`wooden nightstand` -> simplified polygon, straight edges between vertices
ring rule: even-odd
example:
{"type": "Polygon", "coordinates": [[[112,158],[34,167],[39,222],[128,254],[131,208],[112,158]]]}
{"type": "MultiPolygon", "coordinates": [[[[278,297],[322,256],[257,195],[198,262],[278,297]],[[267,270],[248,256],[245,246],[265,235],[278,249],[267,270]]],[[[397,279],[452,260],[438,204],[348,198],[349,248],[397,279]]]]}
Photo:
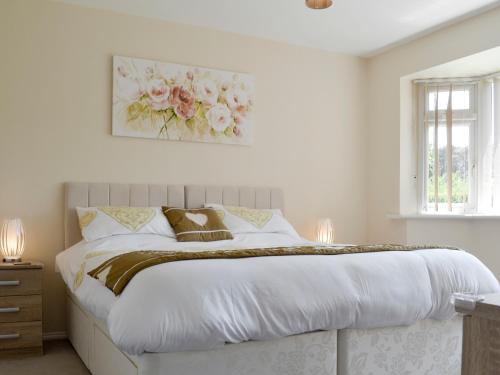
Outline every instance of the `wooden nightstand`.
{"type": "Polygon", "coordinates": [[[473,311],[469,311],[457,308],[457,311],[465,314],[464,319],[462,369],[462,375],[491,375],[500,373],[500,294],[491,294],[485,296],[484,300],[476,303],[476,307],[473,311]]]}
{"type": "Polygon", "coordinates": [[[34,261],[29,265],[15,265],[0,262],[0,358],[12,358],[33,355],[43,355],[42,336],[42,278],[43,264],[34,261]]]}

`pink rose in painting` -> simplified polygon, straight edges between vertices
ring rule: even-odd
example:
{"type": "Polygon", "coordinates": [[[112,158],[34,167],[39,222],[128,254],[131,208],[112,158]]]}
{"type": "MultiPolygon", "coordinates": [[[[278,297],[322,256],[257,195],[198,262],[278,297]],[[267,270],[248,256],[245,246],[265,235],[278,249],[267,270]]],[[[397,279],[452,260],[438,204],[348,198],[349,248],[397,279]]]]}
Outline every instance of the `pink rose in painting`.
{"type": "Polygon", "coordinates": [[[185,103],[177,105],[174,109],[174,111],[179,118],[186,120],[191,119],[195,114],[195,109],[193,104],[183,104],[185,103]]]}
{"type": "Polygon", "coordinates": [[[169,104],[170,88],[163,80],[155,79],[148,82],[147,87],[147,92],[149,96],[150,106],[155,110],[163,110],[169,108],[169,104]]]}
{"type": "Polygon", "coordinates": [[[196,99],[203,103],[203,104],[212,106],[216,104],[218,99],[219,93],[217,86],[214,81],[207,79],[203,79],[196,82],[195,87],[195,91],[196,99]]]}
{"type": "Polygon", "coordinates": [[[248,119],[243,115],[238,112],[234,113],[233,112],[234,121],[236,126],[233,128],[233,132],[237,137],[242,138],[246,137],[246,133],[248,132],[249,124],[248,119]]]}
{"type": "Polygon", "coordinates": [[[206,117],[210,126],[217,132],[223,132],[231,123],[231,113],[227,106],[222,104],[216,104],[206,113],[206,117]]]}
{"type": "Polygon", "coordinates": [[[244,114],[237,112],[233,114],[235,122],[237,125],[241,125],[245,120],[244,114]]]}
{"type": "Polygon", "coordinates": [[[191,93],[189,89],[183,86],[176,86],[172,89],[170,97],[170,103],[174,106],[176,106],[180,104],[188,104],[192,102],[194,102],[194,98],[192,93],[191,93]]]}
{"type": "Polygon", "coordinates": [[[187,88],[180,86],[175,86],[172,91],[169,99],[171,104],[174,108],[176,115],[185,120],[192,118],[194,116],[195,112],[194,104],[195,100],[194,95],[187,88]]]}

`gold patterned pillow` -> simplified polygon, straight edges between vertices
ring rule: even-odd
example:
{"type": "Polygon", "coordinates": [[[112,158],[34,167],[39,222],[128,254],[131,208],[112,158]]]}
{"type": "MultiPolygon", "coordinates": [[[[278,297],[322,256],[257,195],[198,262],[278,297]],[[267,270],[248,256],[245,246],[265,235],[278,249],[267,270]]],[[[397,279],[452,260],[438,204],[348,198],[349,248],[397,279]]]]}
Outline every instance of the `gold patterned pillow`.
{"type": "Polygon", "coordinates": [[[164,214],[175,232],[177,240],[181,242],[201,241],[206,242],[211,241],[228,240],[233,239],[231,233],[223,223],[219,215],[215,210],[210,208],[186,209],[167,207],[162,208],[164,214]]]}
{"type": "Polygon", "coordinates": [[[228,206],[212,203],[206,203],[204,207],[209,207],[215,209],[221,216],[225,225],[233,234],[250,233],[283,233],[298,238],[299,236],[293,227],[284,217],[280,209],[257,209],[244,207],[228,206]]]}
{"type": "Polygon", "coordinates": [[[160,207],[122,207],[106,206],[104,207],[77,207],[76,209],[82,234],[86,241],[90,241],[115,235],[134,234],[156,234],[171,237],[176,237],[168,222],[162,212],[160,207]]]}

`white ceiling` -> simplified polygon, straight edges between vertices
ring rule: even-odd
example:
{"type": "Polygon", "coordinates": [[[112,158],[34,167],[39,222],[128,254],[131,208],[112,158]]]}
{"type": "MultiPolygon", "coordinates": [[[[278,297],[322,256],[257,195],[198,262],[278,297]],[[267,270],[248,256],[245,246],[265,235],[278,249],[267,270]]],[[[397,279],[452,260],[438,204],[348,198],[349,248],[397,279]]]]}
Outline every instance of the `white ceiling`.
{"type": "Polygon", "coordinates": [[[500,4],[500,0],[334,0],[334,6],[326,10],[311,10],[306,7],[303,0],[58,0],[69,3],[113,10],[130,14],[163,19],[176,22],[207,27],[227,31],[343,53],[363,56],[371,55],[440,27],[491,8],[500,4]]]}
{"type": "Polygon", "coordinates": [[[500,47],[496,47],[479,53],[462,58],[440,65],[418,72],[412,74],[403,78],[407,79],[449,78],[466,77],[475,77],[500,72],[500,47]]]}

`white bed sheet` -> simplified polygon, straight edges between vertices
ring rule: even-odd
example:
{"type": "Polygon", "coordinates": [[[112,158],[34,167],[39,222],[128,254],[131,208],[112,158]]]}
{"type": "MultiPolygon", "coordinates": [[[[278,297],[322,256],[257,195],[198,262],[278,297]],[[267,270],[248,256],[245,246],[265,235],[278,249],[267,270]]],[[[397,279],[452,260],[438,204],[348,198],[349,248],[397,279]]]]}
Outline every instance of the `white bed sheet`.
{"type": "Polygon", "coordinates": [[[312,243],[286,234],[247,234],[235,236],[235,240],[200,243],[181,243],[169,238],[153,235],[134,235],[116,236],[88,243],[82,242],[59,254],[56,261],[66,283],[86,309],[105,322],[112,338],[119,348],[131,354],[140,354],[144,352],[169,352],[212,349],[226,344],[252,340],[266,340],[310,331],[350,328],[371,328],[412,324],[423,319],[451,319],[455,313],[449,299],[451,293],[469,291],[480,293],[499,292],[498,282],[492,273],[475,257],[465,252],[445,249],[329,256],[300,256],[184,261],[158,265],[142,271],[133,278],[119,298],[85,273],[100,263],[99,257],[86,259],[87,254],[97,251],[134,250],[187,250],[288,246],[312,243]],[[83,281],[77,289],[73,289],[74,281],[84,261],[86,265],[83,281]]]}

